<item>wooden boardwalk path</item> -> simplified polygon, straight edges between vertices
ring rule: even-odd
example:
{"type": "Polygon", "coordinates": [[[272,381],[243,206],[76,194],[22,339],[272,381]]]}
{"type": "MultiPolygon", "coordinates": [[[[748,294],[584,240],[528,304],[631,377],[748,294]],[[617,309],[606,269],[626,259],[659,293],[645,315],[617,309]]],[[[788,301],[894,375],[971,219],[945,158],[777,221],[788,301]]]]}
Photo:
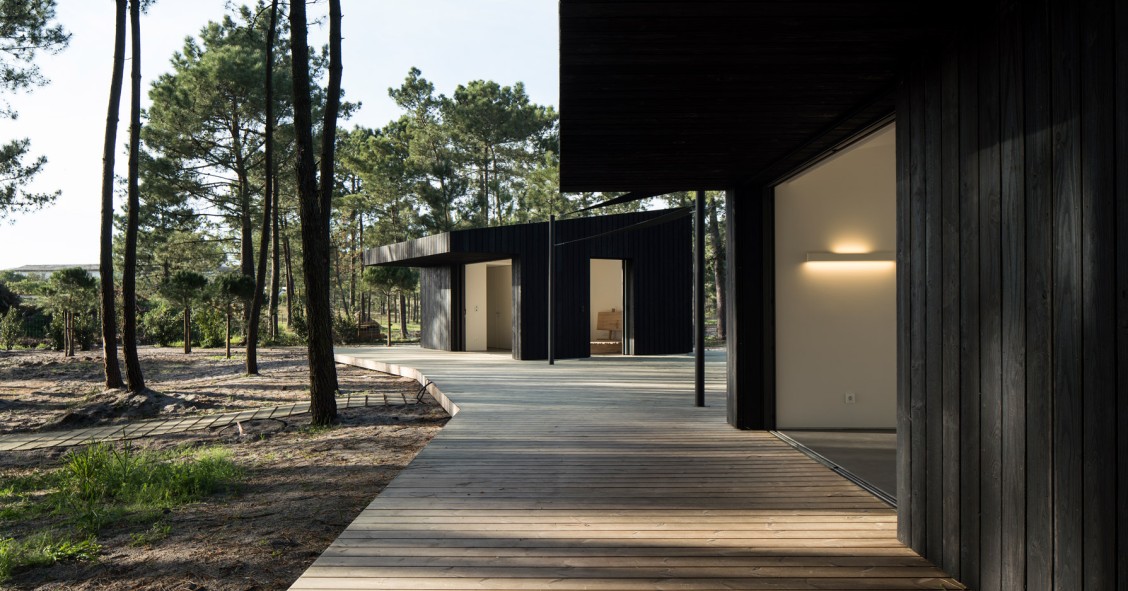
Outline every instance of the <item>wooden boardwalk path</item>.
{"type": "Polygon", "coordinates": [[[513,589],[612,590],[677,589],[949,589],[963,587],[897,541],[895,512],[866,492],[765,432],[735,431],[724,422],[723,355],[711,358],[707,408],[692,407],[692,362],[690,357],[602,358],[546,363],[515,362],[507,356],[394,348],[340,351],[342,359],[381,368],[386,361],[417,369],[457,406],[458,415],[340,536],[291,588],[296,589],[404,589],[427,590],[513,589]]]}

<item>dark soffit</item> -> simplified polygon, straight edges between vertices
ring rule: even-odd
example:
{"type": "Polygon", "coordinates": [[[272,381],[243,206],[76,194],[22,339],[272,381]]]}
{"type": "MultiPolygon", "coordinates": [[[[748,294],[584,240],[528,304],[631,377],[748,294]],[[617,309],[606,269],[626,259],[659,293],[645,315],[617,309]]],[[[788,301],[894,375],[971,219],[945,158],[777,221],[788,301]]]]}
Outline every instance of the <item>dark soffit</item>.
{"type": "Polygon", "coordinates": [[[565,191],[617,191],[719,189],[741,182],[773,179],[815,157],[893,111],[895,83],[907,63],[952,35],[965,12],[957,2],[879,1],[768,2],[745,0],[560,0],[561,188],[565,191]]]}

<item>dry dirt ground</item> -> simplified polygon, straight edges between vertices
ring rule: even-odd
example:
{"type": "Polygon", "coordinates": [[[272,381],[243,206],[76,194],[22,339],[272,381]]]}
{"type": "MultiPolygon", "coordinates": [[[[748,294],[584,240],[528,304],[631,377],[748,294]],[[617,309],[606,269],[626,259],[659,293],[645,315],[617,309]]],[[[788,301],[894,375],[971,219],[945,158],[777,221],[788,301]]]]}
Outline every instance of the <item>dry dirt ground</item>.
{"type": "MultiPolygon", "coordinates": [[[[308,401],[308,371],[304,347],[259,349],[260,376],[245,376],[243,355],[224,358],[222,349],[196,349],[190,354],[184,354],[181,349],[144,347],[139,354],[147,386],[153,391],[147,396],[130,396],[119,390],[104,390],[102,357],[100,351],[80,352],[74,357],[66,358],[54,351],[0,351],[0,433],[77,428],[147,418],[170,418],[308,401]]],[[[386,382],[374,380],[372,371],[348,366],[338,366],[341,393],[362,394],[375,391],[372,386],[386,382]]]]}
{"type": "MultiPolygon", "coordinates": [[[[129,525],[101,532],[102,553],[92,562],[67,562],[19,573],[0,587],[24,590],[113,590],[142,589],[210,591],[229,590],[285,589],[441,428],[450,417],[428,397],[426,405],[343,409],[340,425],[329,429],[308,429],[308,415],[243,423],[241,435],[235,427],[135,440],[130,445],[162,449],[186,445],[221,445],[231,448],[246,477],[236,491],[174,509],[163,520],[170,528],[168,536],[147,546],[131,547],[129,525]]],[[[261,377],[241,377],[241,363],[215,359],[215,351],[200,351],[187,356],[169,349],[144,350],[142,360],[153,388],[184,403],[160,413],[213,412],[304,400],[307,396],[304,352],[296,348],[264,351],[261,377]]],[[[62,361],[58,354],[22,353],[0,356],[0,396],[6,408],[0,414],[0,424],[7,431],[40,428],[64,415],[98,403],[90,400],[101,396],[99,357],[62,361]]],[[[406,379],[338,365],[343,391],[415,395],[419,385],[406,379]]],[[[0,479],[56,466],[67,450],[48,450],[0,453],[0,479]]],[[[85,423],[123,420],[86,418],[85,423]]]]}

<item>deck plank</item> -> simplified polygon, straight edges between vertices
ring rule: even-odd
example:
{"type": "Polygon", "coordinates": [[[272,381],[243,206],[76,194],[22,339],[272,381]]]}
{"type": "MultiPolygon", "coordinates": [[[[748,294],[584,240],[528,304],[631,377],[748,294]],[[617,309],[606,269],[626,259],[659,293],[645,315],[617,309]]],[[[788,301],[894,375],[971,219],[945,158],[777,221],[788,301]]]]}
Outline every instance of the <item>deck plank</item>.
{"type": "Polygon", "coordinates": [[[291,588],[296,589],[680,589],[957,589],[963,586],[898,542],[896,512],[876,498],[766,432],[738,431],[724,423],[723,356],[709,356],[707,408],[693,408],[692,357],[618,358],[562,361],[551,367],[492,354],[444,353],[408,348],[338,351],[342,355],[364,356],[369,367],[390,363],[434,382],[457,415],[420,455],[372,502],[291,588]]]}

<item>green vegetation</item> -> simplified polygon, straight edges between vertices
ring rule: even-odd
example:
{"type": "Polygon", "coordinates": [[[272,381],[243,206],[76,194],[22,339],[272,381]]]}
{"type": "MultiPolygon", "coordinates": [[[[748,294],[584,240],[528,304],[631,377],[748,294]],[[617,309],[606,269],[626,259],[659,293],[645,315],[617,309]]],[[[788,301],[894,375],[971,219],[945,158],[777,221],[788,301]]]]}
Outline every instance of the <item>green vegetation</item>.
{"type": "Polygon", "coordinates": [[[6,313],[0,313],[0,348],[7,350],[11,350],[18,342],[22,332],[23,316],[18,307],[11,306],[6,313]]]}
{"type": "Polygon", "coordinates": [[[0,538],[0,583],[19,570],[50,565],[65,560],[91,560],[96,558],[101,548],[92,537],[77,539],[71,536],[53,531],[41,531],[22,540],[11,538],[0,538]]]}
{"type": "MultiPolygon", "coordinates": [[[[48,83],[33,61],[40,53],[55,54],[67,46],[70,36],[55,20],[55,0],[5,0],[0,8],[2,31],[0,35],[0,118],[14,119],[18,115],[5,99],[5,95],[24,91],[48,83]]],[[[41,172],[47,161],[45,157],[31,157],[29,139],[12,139],[0,146],[0,222],[14,212],[35,210],[47,205],[58,196],[58,192],[40,193],[29,191],[31,181],[41,172]]]]}
{"type": "Polygon", "coordinates": [[[51,564],[65,559],[93,559],[99,551],[97,536],[111,526],[143,527],[129,536],[133,545],[151,545],[168,536],[172,527],[161,519],[172,508],[198,501],[215,493],[232,489],[242,477],[242,472],[231,460],[231,450],[216,447],[179,449],[172,451],[137,451],[127,444],[120,448],[99,444],[66,454],[60,467],[50,471],[5,479],[0,486],[0,527],[7,531],[27,531],[23,536],[0,539],[0,582],[19,569],[51,564]]]}

